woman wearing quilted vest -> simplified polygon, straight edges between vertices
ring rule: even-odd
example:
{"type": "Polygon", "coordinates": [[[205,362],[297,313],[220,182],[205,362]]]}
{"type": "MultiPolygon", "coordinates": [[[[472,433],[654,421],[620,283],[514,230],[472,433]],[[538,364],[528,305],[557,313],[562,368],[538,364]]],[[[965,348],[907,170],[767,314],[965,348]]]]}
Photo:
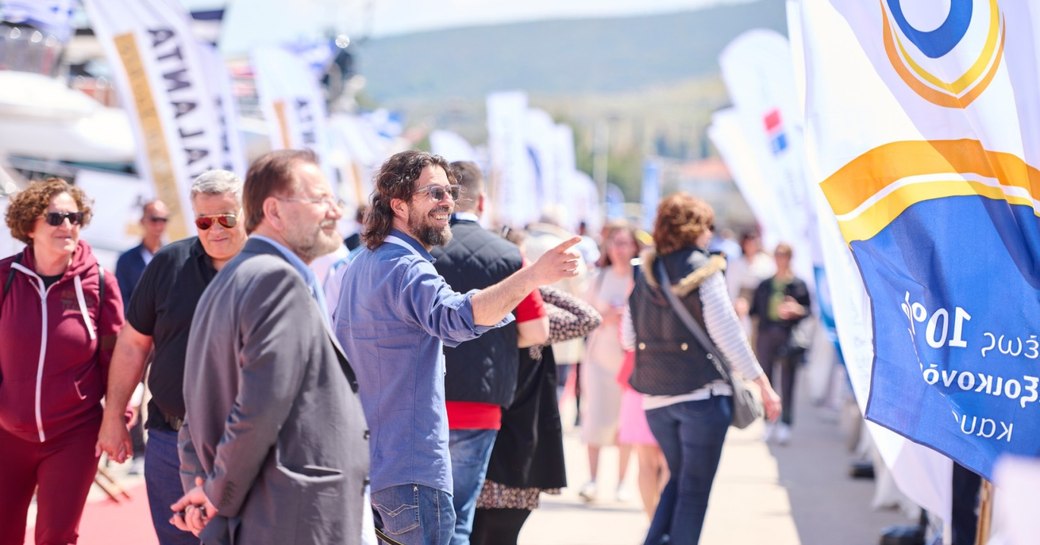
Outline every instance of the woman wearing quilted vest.
{"type": "Polygon", "coordinates": [[[629,381],[633,389],[643,394],[647,421],[666,458],[670,476],[653,517],[645,544],[694,545],[699,540],[711,488],[732,414],[732,387],[716,370],[708,352],[684,324],[661,289],[671,289],[735,370],[758,385],[768,419],[775,420],[780,413],[780,401],[752,352],[729,297],[723,275],[725,259],[710,255],[706,250],[711,234],[714,212],[706,202],[684,193],[677,193],[663,199],[658,206],[653,235],[655,249],[644,253],[623,323],[623,342],[635,346],[635,366],[629,381]]]}
{"type": "Polygon", "coordinates": [[[27,244],[25,250],[0,262],[0,414],[0,545],[21,545],[24,540],[27,512],[35,490],[37,499],[35,543],[42,545],[77,543],[77,528],[98,463],[94,448],[101,419],[107,367],[117,332],[123,324],[123,305],[114,274],[102,274],[90,247],[79,239],[80,229],[91,220],[91,207],[83,191],[58,178],[33,183],[12,198],[5,219],[13,237],[27,244]]]}

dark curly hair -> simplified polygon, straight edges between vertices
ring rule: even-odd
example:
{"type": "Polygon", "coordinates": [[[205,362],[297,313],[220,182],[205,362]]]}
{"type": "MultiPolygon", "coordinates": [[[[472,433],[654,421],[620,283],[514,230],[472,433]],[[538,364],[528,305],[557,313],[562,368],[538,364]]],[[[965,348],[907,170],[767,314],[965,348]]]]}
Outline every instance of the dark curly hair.
{"type": "Polygon", "coordinates": [[[371,197],[371,205],[365,217],[361,238],[366,247],[373,250],[384,242],[393,226],[394,213],[390,205],[393,199],[410,201],[415,190],[415,185],[423,170],[429,166],[438,166],[444,170],[450,184],[456,184],[456,179],[448,162],[443,157],[422,151],[410,150],[397,153],[384,162],[375,178],[375,188],[371,197]]]}
{"type": "Polygon", "coordinates": [[[710,229],[714,221],[714,211],[708,203],[684,192],[678,192],[663,199],[658,206],[653,231],[653,238],[656,248],[656,252],[660,255],[668,254],[686,247],[694,247],[698,238],[706,231],[710,229]]]}
{"type": "Polygon", "coordinates": [[[59,178],[49,178],[44,180],[31,183],[28,187],[12,196],[6,214],[6,223],[13,237],[27,245],[32,246],[32,239],[28,236],[35,228],[36,220],[44,214],[53,198],[62,193],[66,193],[70,195],[83,215],[82,226],[88,225],[92,217],[91,200],[83,190],[59,178]]]}

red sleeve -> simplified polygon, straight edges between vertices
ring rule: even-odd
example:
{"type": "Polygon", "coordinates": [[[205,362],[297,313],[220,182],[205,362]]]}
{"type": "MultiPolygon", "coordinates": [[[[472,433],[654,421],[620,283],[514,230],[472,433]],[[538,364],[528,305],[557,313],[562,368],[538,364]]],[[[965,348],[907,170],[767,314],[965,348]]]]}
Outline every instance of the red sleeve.
{"type": "Polygon", "coordinates": [[[519,303],[514,311],[515,318],[518,323],[539,319],[547,315],[544,302],[538,289],[534,290],[519,303]]]}

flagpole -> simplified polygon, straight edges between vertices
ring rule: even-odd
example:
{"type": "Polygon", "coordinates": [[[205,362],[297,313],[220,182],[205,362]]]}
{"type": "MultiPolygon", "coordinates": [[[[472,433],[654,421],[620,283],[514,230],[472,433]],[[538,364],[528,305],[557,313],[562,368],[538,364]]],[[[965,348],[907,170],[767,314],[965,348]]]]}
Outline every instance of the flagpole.
{"type": "Polygon", "coordinates": [[[984,545],[989,541],[991,530],[994,490],[992,482],[986,479],[982,479],[979,495],[980,504],[975,545],[984,545]]]}

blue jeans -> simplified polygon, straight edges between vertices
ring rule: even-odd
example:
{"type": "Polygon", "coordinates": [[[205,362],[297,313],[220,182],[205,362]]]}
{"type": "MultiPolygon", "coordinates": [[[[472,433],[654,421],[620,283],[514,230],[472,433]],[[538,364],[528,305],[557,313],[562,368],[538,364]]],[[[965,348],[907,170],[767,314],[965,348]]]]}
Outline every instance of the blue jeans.
{"type": "Polygon", "coordinates": [[[456,519],[451,545],[469,545],[476,503],[482,488],[498,430],[449,430],[449,445],[453,485],[453,503],[456,519]]]}
{"type": "Polygon", "coordinates": [[[372,503],[376,528],[381,528],[390,537],[406,545],[448,545],[454,532],[455,518],[451,495],[447,492],[416,484],[407,484],[388,487],[372,493],[372,503]]]}
{"type": "Polygon", "coordinates": [[[184,493],[179,470],[180,466],[177,442],[177,433],[171,430],[149,430],[145,451],[145,478],[147,494],[153,523],[160,545],[200,545],[199,539],[189,532],[179,530],[169,522],[172,515],[170,506],[182,497],[184,493]]]}
{"type": "Polygon", "coordinates": [[[719,462],[723,444],[732,416],[732,399],[728,396],[715,396],[705,400],[689,401],[646,411],[647,421],[664,454],[671,475],[669,481],[663,490],[644,545],[695,545],[699,541],[712,484],[719,462]]]}

